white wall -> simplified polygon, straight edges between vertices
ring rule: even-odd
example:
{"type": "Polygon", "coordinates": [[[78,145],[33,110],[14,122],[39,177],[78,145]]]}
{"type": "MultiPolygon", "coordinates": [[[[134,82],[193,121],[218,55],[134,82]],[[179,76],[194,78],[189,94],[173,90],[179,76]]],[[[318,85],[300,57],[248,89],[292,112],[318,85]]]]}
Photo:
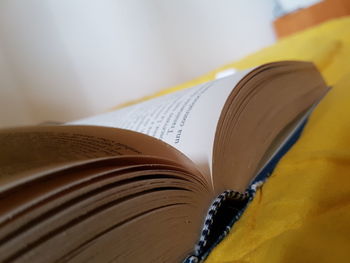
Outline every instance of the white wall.
{"type": "Polygon", "coordinates": [[[154,2],[156,2],[158,11],[160,15],[159,23],[162,27],[162,31],[165,38],[172,63],[177,67],[181,81],[191,79],[222,65],[231,62],[272,43],[275,41],[272,25],[273,13],[273,0],[191,0],[165,1],[159,0],[154,2]]]}
{"type": "Polygon", "coordinates": [[[101,112],[115,105],[191,79],[219,66],[239,58],[249,53],[274,42],[274,36],[271,24],[272,19],[273,0],[147,0],[1,0],[0,5],[0,100],[7,102],[0,105],[0,127],[40,122],[47,120],[67,121],[101,112]]]}
{"type": "Polygon", "coordinates": [[[0,47],[0,97],[0,123],[2,127],[18,125],[19,123],[24,124],[29,124],[33,123],[29,110],[28,106],[21,93],[15,81],[15,76],[13,76],[9,68],[9,64],[6,60],[2,52],[2,48],[0,44],[0,47]]]}
{"type": "Polygon", "coordinates": [[[292,12],[302,8],[306,8],[310,6],[318,3],[324,0],[276,0],[276,3],[278,7],[278,16],[281,16],[292,12]]]}

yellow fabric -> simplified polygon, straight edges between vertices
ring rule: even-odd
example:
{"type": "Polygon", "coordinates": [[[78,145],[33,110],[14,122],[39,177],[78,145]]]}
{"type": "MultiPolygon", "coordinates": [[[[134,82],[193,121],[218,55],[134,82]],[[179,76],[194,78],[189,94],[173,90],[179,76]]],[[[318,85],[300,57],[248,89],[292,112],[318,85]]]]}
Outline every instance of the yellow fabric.
{"type": "Polygon", "coordinates": [[[212,253],[206,263],[224,262],[349,262],[350,236],[350,95],[350,76],[340,81],[320,104],[312,115],[299,141],[283,159],[276,168],[271,178],[267,181],[229,235],[212,253]]]}
{"type": "Polygon", "coordinates": [[[213,250],[206,263],[229,262],[350,262],[350,99],[350,18],[344,18],[329,22],[286,39],[269,48],[227,67],[245,68],[273,60],[294,58],[314,61],[328,82],[333,88],[312,115],[301,137],[294,147],[289,151],[276,168],[273,174],[256,196],[242,217],[225,240],[213,250]]]}

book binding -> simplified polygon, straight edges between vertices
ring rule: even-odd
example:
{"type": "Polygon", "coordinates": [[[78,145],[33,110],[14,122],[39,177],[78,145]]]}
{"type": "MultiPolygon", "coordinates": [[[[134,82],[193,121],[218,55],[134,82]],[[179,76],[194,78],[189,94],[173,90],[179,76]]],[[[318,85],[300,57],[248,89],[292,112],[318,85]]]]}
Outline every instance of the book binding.
{"type": "Polygon", "coordinates": [[[307,118],[305,118],[283,145],[275,154],[258,174],[248,188],[244,193],[237,192],[233,190],[226,190],[215,198],[208,210],[200,236],[199,240],[195,246],[192,254],[191,254],[184,259],[183,263],[196,263],[203,262],[209,254],[228,234],[234,225],[239,219],[248,205],[253,199],[257,191],[272,173],[278,162],[296,142],[299,138],[307,121],[307,118]]]}

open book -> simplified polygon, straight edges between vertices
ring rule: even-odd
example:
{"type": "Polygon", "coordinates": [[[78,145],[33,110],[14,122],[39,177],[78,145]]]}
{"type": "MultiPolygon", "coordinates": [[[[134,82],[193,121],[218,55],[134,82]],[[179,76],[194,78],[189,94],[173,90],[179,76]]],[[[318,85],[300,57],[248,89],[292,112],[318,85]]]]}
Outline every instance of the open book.
{"type": "MultiPolygon", "coordinates": [[[[201,85],[100,115],[58,126],[41,126],[7,129],[0,131],[0,261],[52,262],[57,261],[88,262],[179,262],[191,253],[200,236],[203,224],[210,222],[205,217],[214,199],[227,190],[234,190],[233,199],[244,199],[245,191],[253,181],[306,118],[311,108],[329,91],[319,72],[310,62],[283,61],[267,64],[201,85]]],[[[208,235],[208,229],[203,230],[208,235]]]]}

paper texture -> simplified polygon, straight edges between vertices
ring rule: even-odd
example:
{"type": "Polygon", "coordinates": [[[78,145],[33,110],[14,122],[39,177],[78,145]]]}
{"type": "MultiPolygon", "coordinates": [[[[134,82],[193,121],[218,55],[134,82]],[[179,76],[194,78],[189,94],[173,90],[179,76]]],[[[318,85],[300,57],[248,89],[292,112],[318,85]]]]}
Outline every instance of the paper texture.
{"type": "Polygon", "coordinates": [[[243,71],[236,74],[174,93],[115,111],[73,122],[69,124],[107,126],[128,129],[146,134],[161,140],[173,146],[182,152],[192,160],[204,174],[211,174],[212,153],[216,127],[223,107],[229,95],[240,80],[245,76],[248,71],[243,71]]]}

